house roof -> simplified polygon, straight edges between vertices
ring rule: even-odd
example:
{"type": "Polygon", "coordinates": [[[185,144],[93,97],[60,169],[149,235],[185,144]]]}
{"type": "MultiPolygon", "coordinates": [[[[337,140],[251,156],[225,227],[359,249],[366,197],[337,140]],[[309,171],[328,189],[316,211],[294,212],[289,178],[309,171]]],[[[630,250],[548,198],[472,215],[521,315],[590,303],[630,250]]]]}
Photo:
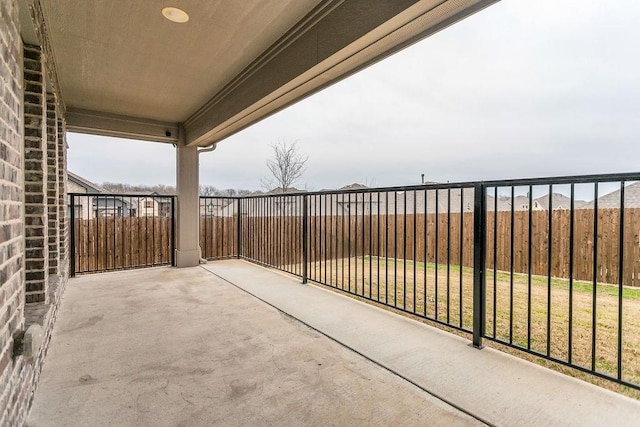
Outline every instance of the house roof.
{"type": "MultiPolygon", "coordinates": [[[[624,191],[624,204],[625,208],[640,208],[640,182],[636,182],[631,184],[626,185],[624,191]]],[[[598,208],[603,209],[620,208],[620,190],[618,189],[602,196],[598,198],[598,208]]],[[[582,207],[587,208],[594,208],[594,201],[587,203],[582,207]]]]}
{"type": "MultiPolygon", "coordinates": [[[[570,209],[571,205],[571,198],[559,193],[553,193],[551,198],[552,202],[552,209],[570,209]]],[[[537,202],[540,208],[545,209],[549,209],[549,195],[548,194],[534,199],[534,202],[537,202]]],[[[575,205],[576,200],[573,204],[575,205]]]]}
{"type": "MultiPolygon", "coordinates": [[[[553,193],[552,203],[553,209],[560,209],[567,210],[571,208],[571,198],[565,195],[557,193],[553,193]]],[[[540,207],[544,209],[548,209],[548,195],[547,195],[534,199],[539,203],[540,207]]],[[[585,207],[589,203],[585,201],[578,199],[574,199],[574,209],[580,209],[585,207]]]]}
{"type": "Polygon", "coordinates": [[[340,188],[339,190],[351,190],[366,189],[370,188],[365,185],[358,183],[354,183],[352,184],[346,185],[340,188]]]}
{"type": "Polygon", "coordinates": [[[294,187],[289,187],[284,189],[276,188],[275,188],[271,190],[264,194],[270,195],[273,194],[291,194],[302,193],[306,192],[305,190],[301,190],[294,187]]]}
{"type": "Polygon", "coordinates": [[[69,180],[87,189],[87,193],[108,193],[105,189],[98,185],[70,171],[67,171],[67,176],[69,180]]]}
{"type": "Polygon", "coordinates": [[[92,203],[94,206],[98,206],[106,208],[112,207],[115,208],[117,204],[124,205],[128,207],[136,204],[133,200],[128,200],[128,198],[119,196],[112,194],[100,194],[93,197],[91,197],[92,203]]]}

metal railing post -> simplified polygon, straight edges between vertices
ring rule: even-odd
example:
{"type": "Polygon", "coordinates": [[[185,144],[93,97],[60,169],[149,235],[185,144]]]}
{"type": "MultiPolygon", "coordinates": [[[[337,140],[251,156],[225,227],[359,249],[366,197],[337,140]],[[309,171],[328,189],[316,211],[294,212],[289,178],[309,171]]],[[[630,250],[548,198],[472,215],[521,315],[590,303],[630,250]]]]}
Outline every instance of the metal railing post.
{"type": "Polygon", "coordinates": [[[242,224],[241,226],[242,218],[242,198],[237,198],[236,200],[238,203],[238,207],[237,212],[238,210],[237,231],[237,254],[236,258],[239,259],[241,258],[242,246],[242,241],[241,243],[242,235],[242,224]]]}
{"type": "Polygon", "coordinates": [[[303,205],[302,238],[302,264],[302,283],[305,284],[307,283],[307,275],[308,253],[308,196],[303,194],[303,205]]]}
{"type": "Polygon", "coordinates": [[[76,253],[75,242],[75,194],[70,194],[71,201],[70,224],[70,276],[75,278],[76,270],[76,266],[75,257],[76,253]]]}
{"type": "Polygon", "coordinates": [[[486,244],[486,185],[482,182],[474,184],[474,247],[473,300],[473,347],[480,349],[482,348],[482,339],[485,332],[486,315],[485,292],[486,244]]]}
{"type": "Polygon", "coordinates": [[[176,267],[175,246],[175,229],[176,223],[175,204],[176,196],[172,196],[171,199],[171,228],[170,226],[171,232],[171,244],[170,248],[171,252],[171,266],[176,267]]]}

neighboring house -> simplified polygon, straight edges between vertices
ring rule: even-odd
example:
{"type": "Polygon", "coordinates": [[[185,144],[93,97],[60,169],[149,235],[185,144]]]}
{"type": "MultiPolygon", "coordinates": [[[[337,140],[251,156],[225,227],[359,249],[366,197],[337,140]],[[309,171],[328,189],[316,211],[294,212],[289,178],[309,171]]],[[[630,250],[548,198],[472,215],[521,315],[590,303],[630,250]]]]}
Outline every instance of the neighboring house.
{"type": "MultiPolygon", "coordinates": [[[[75,218],[90,219],[98,217],[127,216],[135,216],[137,211],[135,206],[132,206],[135,199],[129,200],[125,197],[111,194],[100,186],[67,170],[67,193],[79,193],[83,194],[74,196],[74,211],[73,213],[75,218]]],[[[71,196],[68,196],[68,214],[71,215],[71,196]]]]}
{"type": "MultiPolygon", "coordinates": [[[[624,189],[624,208],[640,208],[640,182],[634,182],[634,183],[626,185],[624,189]]],[[[618,189],[602,196],[598,198],[598,209],[611,209],[620,208],[620,190],[618,189]]],[[[591,201],[583,205],[582,208],[589,209],[593,209],[595,204],[591,201]]]]}
{"type": "Polygon", "coordinates": [[[353,183],[342,187],[338,190],[340,191],[347,190],[365,190],[369,188],[365,185],[357,183],[353,183]]]}
{"type": "MultiPolygon", "coordinates": [[[[314,216],[373,215],[404,215],[406,206],[406,214],[423,214],[426,208],[427,213],[460,213],[462,207],[462,212],[473,212],[474,204],[474,194],[471,188],[464,189],[438,190],[436,195],[436,190],[426,190],[426,207],[425,204],[425,191],[421,189],[402,191],[367,191],[368,187],[356,183],[341,188],[338,190],[357,190],[353,192],[336,193],[332,190],[324,190],[317,194],[310,195],[308,202],[310,215],[314,216]]],[[[271,212],[279,213],[281,209],[278,204],[283,203],[275,199],[271,208],[267,210],[267,215],[271,212]]],[[[494,209],[494,197],[487,196],[487,206],[490,211],[494,209]]],[[[292,212],[296,212],[296,202],[292,199],[284,201],[292,206],[292,212]]],[[[249,209],[252,213],[255,208],[250,205],[249,209]]]]}
{"type": "MultiPolygon", "coordinates": [[[[267,197],[257,202],[252,202],[253,199],[246,199],[243,204],[242,211],[242,216],[259,216],[263,217],[282,216],[293,216],[302,215],[302,199],[300,196],[306,192],[306,190],[301,190],[291,187],[283,191],[277,188],[263,194],[266,195],[273,195],[282,197],[267,197]]],[[[200,209],[201,216],[205,211],[207,216],[232,216],[237,215],[237,207],[233,199],[228,199],[222,196],[206,200],[205,204],[201,204],[200,209]]]]}
{"type": "MultiPolygon", "coordinates": [[[[172,201],[171,197],[162,196],[157,193],[139,192],[130,192],[125,195],[109,192],[100,186],[71,172],[68,172],[67,193],[82,193],[74,197],[74,217],[86,219],[109,217],[144,216],[156,216],[171,217],[172,201]]],[[[71,214],[71,197],[68,196],[68,213],[71,214]]]]}
{"type": "Polygon", "coordinates": [[[296,194],[305,192],[305,190],[301,190],[294,187],[289,187],[284,189],[278,188],[273,189],[265,193],[266,195],[279,194],[296,194]]]}
{"type": "Polygon", "coordinates": [[[163,197],[154,192],[151,197],[147,196],[138,198],[137,208],[140,216],[156,216],[167,217],[171,216],[171,208],[172,210],[171,198],[167,197],[163,197]]]}
{"type": "MultiPolygon", "coordinates": [[[[553,193],[551,197],[553,210],[571,210],[571,198],[563,194],[557,193],[553,193]]],[[[531,210],[536,211],[545,210],[549,210],[549,202],[550,196],[547,194],[532,200],[531,210]]],[[[514,211],[529,211],[529,197],[526,195],[516,195],[513,201],[514,211]]],[[[510,196],[500,196],[498,210],[501,211],[510,211],[511,209],[512,201],[510,196]]],[[[574,209],[582,208],[586,202],[582,200],[574,200],[574,209]]]]}
{"type": "MultiPolygon", "coordinates": [[[[100,194],[106,192],[102,187],[75,174],[67,170],[67,193],[81,193],[89,195],[94,194],[100,194]]],[[[75,218],[86,218],[86,219],[95,217],[93,206],[93,197],[80,196],[75,198],[74,203],[75,208],[74,213],[75,218]]],[[[67,196],[67,212],[69,218],[71,215],[71,197],[67,196]]]]}
{"type": "MultiPolygon", "coordinates": [[[[551,198],[552,202],[552,210],[569,210],[571,207],[571,198],[562,194],[557,193],[553,193],[551,198]]],[[[548,194],[535,199],[534,198],[533,205],[533,210],[549,210],[549,196],[548,194]]],[[[574,200],[574,208],[581,206],[584,202],[580,200],[574,200]]]]}
{"type": "MultiPolygon", "coordinates": [[[[326,195],[322,201],[322,214],[327,215],[331,214],[338,215],[377,214],[377,209],[379,202],[377,193],[373,192],[365,192],[363,193],[344,193],[339,195],[335,194],[329,196],[328,201],[326,195]]],[[[366,190],[370,188],[365,185],[356,183],[340,187],[339,191],[352,190],[366,190]]]]}
{"type": "Polygon", "coordinates": [[[499,210],[504,210],[508,211],[512,210],[512,205],[514,211],[524,211],[529,210],[529,196],[517,195],[512,200],[510,196],[503,196],[499,198],[503,203],[499,206],[499,210]]]}
{"type": "Polygon", "coordinates": [[[123,196],[104,194],[93,196],[92,208],[93,212],[93,217],[111,217],[136,216],[137,210],[136,198],[123,196]]]}
{"type": "MultiPolygon", "coordinates": [[[[407,214],[420,214],[425,212],[429,214],[465,213],[469,213],[474,211],[474,188],[452,188],[450,189],[427,190],[425,195],[425,190],[409,190],[405,192],[389,193],[387,202],[387,195],[381,195],[381,211],[385,212],[385,205],[391,215],[396,212],[403,215],[405,211],[405,198],[406,200],[406,210],[407,214]]],[[[493,211],[495,206],[494,197],[487,195],[486,204],[488,211],[493,211]]],[[[502,206],[499,202],[498,209],[502,206]]]]}
{"type": "Polygon", "coordinates": [[[222,216],[222,211],[229,201],[223,198],[220,198],[216,196],[207,196],[209,197],[200,200],[200,204],[199,208],[200,212],[200,216],[222,216]]]}
{"type": "MultiPolygon", "coordinates": [[[[466,212],[474,212],[474,193],[472,188],[444,190],[433,190],[427,190],[425,203],[425,191],[421,189],[402,191],[374,191],[368,192],[368,187],[356,183],[341,188],[338,190],[363,190],[352,192],[336,193],[332,190],[324,190],[317,194],[310,195],[308,199],[309,212],[311,216],[379,215],[404,215],[406,206],[406,214],[423,214],[424,212],[445,214],[448,212],[455,213],[466,212]]],[[[287,199],[274,198],[266,209],[261,205],[256,206],[249,203],[243,210],[243,215],[254,214],[267,216],[280,214],[284,211],[288,214],[294,214],[301,211],[301,201],[293,198],[287,199]],[[287,209],[283,209],[282,203],[287,204],[287,209]]],[[[487,196],[487,210],[492,211],[495,205],[493,196],[487,196]]],[[[498,204],[498,210],[508,210],[504,202],[500,200],[498,204]]]]}
{"type": "MultiPolygon", "coordinates": [[[[336,190],[325,190],[309,195],[307,202],[310,216],[378,215],[403,215],[405,211],[408,215],[425,213],[454,214],[474,212],[474,188],[428,189],[409,189],[405,191],[368,191],[368,187],[362,184],[354,183],[341,188],[337,191],[352,190],[349,192],[335,193],[336,190]]],[[[242,215],[253,216],[302,215],[302,200],[300,196],[305,191],[289,189],[283,196],[264,199],[257,203],[252,203],[250,199],[243,204],[242,215]]],[[[236,216],[238,208],[232,199],[213,198],[200,205],[200,215],[215,216],[236,216]]],[[[502,212],[512,210],[512,198],[507,195],[499,195],[497,201],[491,192],[486,198],[487,211],[491,212],[496,209],[502,212]]],[[[569,210],[571,206],[570,198],[560,193],[553,193],[551,198],[554,210],[569,210]]],[[[529,197],[525,195],[516,195],[513,201],[514,211],[529,211],[529,197]]],[[[532,200],[532,210],[547,210],[549,202],[548,194],[532,200]]],[[[574,199],[574,209],[582,208],[586,202],[574,199]]],[[[274,190],[266,194],[280,194],[279,190],[274,190]]]]}

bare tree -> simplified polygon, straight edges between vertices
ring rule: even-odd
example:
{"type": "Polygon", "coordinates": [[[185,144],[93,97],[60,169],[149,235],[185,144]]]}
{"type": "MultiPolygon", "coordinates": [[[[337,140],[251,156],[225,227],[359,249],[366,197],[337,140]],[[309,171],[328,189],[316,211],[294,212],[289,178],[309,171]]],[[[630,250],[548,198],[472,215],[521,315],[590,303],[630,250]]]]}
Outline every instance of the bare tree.
{"type": "Polygon", "coordinates": [[[222,190],[212,185],[206,185],[200,184],[200,196],[213,197],[235,197],[248,195],[254,193],[253,191],[245,189],[237,189],[231,188],[222,190]]]}
{"type": "Polygon", "coordinates": [[[297,143],[288,144],[283,140],[278,143],[272,145],[273,153],[273,157],[267,160],[267,167],[271,173],[271,177],[262,180],[262,185],[267,190],[271,189],[274,184],[280,192],[285,192],[301,177],[305,170],[305,165],[309,157],[298,152],[297,143]]]}
{"type": "Polygon", "coordinates": [[[215,186],[211,185],[200,185],[200,190],[199,188],[200,196],[202,196],[209,197],[218,195],[219,191],[215,186]]]}
{"type": "MultiPolygon", "coordinates": [[[[148,185],[138,184],[140,185],[135,185],[124,183],[114,183],[106,182],[100,185],[107,191],[113,193],[123,193],[138,192],[157,193],[160,195],[176,195],[176,188],[173,186],[162,184],[148,185]]],[[[215,196],[224,197],[233,197],[253,194],[256,192],[245,189],[228,189],[222,190],[212,185],[203,185],[201,184],[199,188],[200,196],[215,197],[215,196]]]]}
{"type": "Polygon", "coordinates": [[[112,193],[116,193],[146,192],[151,193],[155,192],[162,195],[170,195],[176,193],[175,187],[163,184],[148,185],[142,184],[136,184],[138,185],[123,183],[114,183],[106,182],[101,184],[102,188],[112,193]]]}

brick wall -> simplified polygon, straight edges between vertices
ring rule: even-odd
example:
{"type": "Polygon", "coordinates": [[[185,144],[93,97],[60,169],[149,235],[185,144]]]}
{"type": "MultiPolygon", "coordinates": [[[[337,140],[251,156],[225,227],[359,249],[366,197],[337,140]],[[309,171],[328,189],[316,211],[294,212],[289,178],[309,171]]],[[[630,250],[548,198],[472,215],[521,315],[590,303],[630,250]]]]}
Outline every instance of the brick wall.
{"type": "Polygon", "coordinates": [[[13,358],[14,336],[22,327],[24,322],[24,288],[25,274],[24,270],[23,167],[22,74],[22,44],[19,32],[18,10],[15,0],[0,0],[0,244],[0,421],[0,425],[5,425],[20,421],[20,417],[14,415],[15,385],[19,379],[20,363],[16,363],[13,358]]]}
{"type": "MultiPolygon", "coordinates": [[[[18,0],[0,0],[0,299],[0,426],[23,426],[30,408],[48,348],[59,305],[67,280],[68,248],[68,229],[65,225],[66,207],[66,140],[63,115],[64,109],[58,101],[55,68],[39,46],[23,45],[19,25],[18,0]],[[47,89],[54,94],[47,99],[45,81],[55,82],[47,89]]],[[[46,30],[38,2],[20,2],[28,5],[35,31],[40,41],[46,45],[46,30]]]]}
{"type": "Polygon", "coordinates": [[[44,84],[44,69],[41,50],[36,46],[24,45],[24,122],[25,160],[25,214],[26,236],[26,303],[42,302],[46,300],[49,271],[47,188],[48,177],[47,168],[47,138],[45,112],[46,114],[46,94],[44,84]]]}
{"type": "Polygon", "coordinates": [[[69,233],[67,213],[67,149],[66,132],[63,120],[59,118],[58,123],[58,204],[59,213],[58,215],[59,221],[59,249],[60,271],[68,271],[66,264],[69,258],[69,233]]]}
{"type": "Polygon", "coordinates": [[[49,274],[57,276],[59,272],[59,213],[58,204],[59,200],[58,149],[58,121],[55,96],[49,92],[46,97],[46,149],[47,153],[46,172],[47,178],[46,197],[48,224],[48,262],[49,274]]]}

